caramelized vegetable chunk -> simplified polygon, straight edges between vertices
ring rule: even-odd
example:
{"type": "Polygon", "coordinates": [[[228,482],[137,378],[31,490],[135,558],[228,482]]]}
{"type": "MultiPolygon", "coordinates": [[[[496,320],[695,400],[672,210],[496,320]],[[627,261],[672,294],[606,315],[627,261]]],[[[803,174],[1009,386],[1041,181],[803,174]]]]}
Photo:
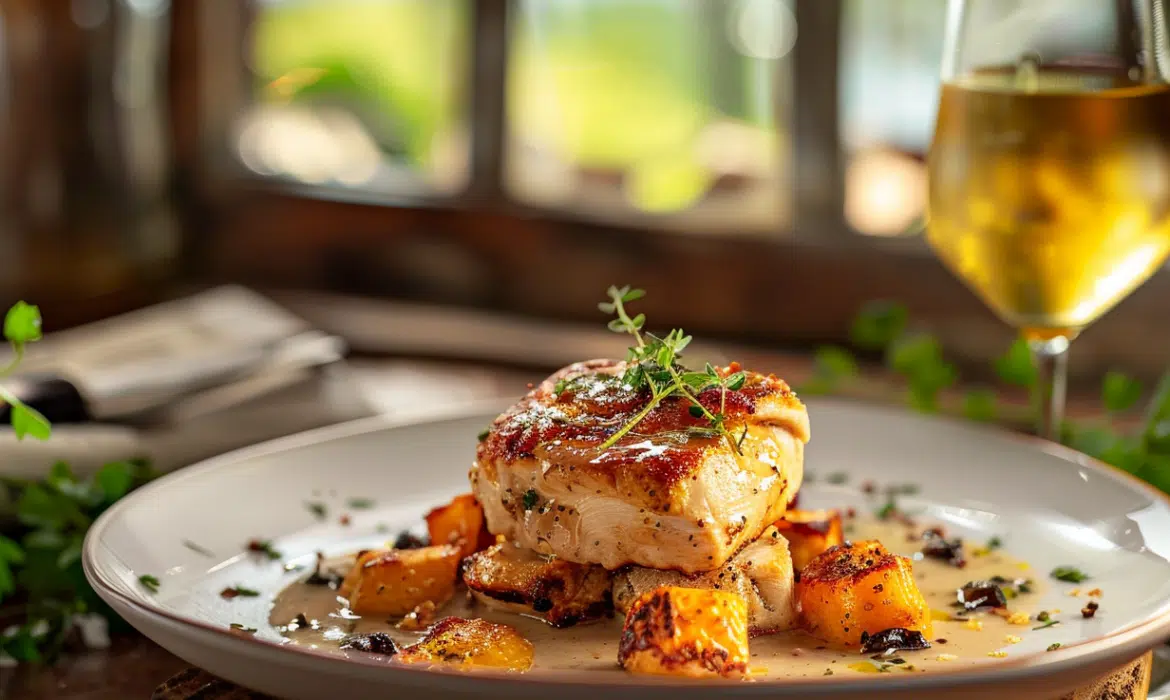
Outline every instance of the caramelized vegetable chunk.
{"type": "Polygon", "coordinates": [[[834,546],[811,561],[804,569],[797,590],[803,624],[811,634],[833,644],[854,647],[860,644],[863,632],[871,636],[892,628],[918,631],[929,638],[932,626],[929,609],[913,578],[911,560],[890,553],[879,541],[871,540],[834,546]]]}
{"type": "Polygon", "coordinates": [[[619,646],[619,664],[628,672],[693,677],[741,677],[745,675],[749,657],[747,604],[740,595],[725,592],[664,586],[647,593],[633,603],[626,618],[619,646]]]}
{"type": "Polygon", "coordinates": [[[464,557],[492,545],[496,540],[486,529],[483,510],[473,494],[468,493],[457,496],[448,504],[434,509],[427,514],[425,518],[431,543],[436,545],[453,544],[460,546],[464,557]]]}
{"type": "Polygon", "coordinates": [[[483,620],[447,617],[436,623],[422,640],[401,650],[397,657],[400,662],[420,664],[445,665],[467,668],[482,667],[524,672],[531,667],[534,654],[533,645],[512,627],[483,620]]]}
{"type": "Polygon", "coordinates": [[[451,545],[441,545],[408,550],[376,550],[362,553],[343,582],[339,593],[348,597],[350,608],[359,615],[404,616],[426,601],[440,605],[453,597],[461,555],[461,548],[451,545]]]}
{"type": "Polygon", "coordinates": [[[580,621],[601,617],[612,613],[611,574],[602,567],[575,563],[554,557],[543,556],[509,543],[501,543],[472,555],[464,561],[463,580],[476,597],[490,607],[542,617],[555,627],[568,627],[580,621]]]}
{"type": "Polygon", "coordinates": [[[794,569],[799,572],[815,557],[831,547],[844,543],[841,515],[838,510],[817,510],[813,511],[789,510],[775,525],[783,537],[788,541],[794,569]]]}

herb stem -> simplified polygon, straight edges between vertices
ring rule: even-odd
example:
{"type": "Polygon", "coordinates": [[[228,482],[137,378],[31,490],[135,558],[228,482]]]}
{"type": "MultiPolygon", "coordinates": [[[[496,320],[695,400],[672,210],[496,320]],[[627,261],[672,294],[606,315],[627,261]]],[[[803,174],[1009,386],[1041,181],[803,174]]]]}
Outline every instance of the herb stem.
{"type": "Polygon", "coordinates": [[[11,361],[0,370],[0,377],[8,376],[17,366],[21,364],[24,354],[24,344],[13,342],[11,345],[13,349],[13,357],[11,361]]]}
{"type": "MultiPolygon", "coordinates": [[[[661,403],[662,398],[662,394],[655,393],[645,407],[641,410],[599,446],[599,450],[605,450],[612,446],[623,437],[627,434],[657,406],[661,403]]],[[[652,391],[655,391],[653,382],[651,382],[652,391]]]]}

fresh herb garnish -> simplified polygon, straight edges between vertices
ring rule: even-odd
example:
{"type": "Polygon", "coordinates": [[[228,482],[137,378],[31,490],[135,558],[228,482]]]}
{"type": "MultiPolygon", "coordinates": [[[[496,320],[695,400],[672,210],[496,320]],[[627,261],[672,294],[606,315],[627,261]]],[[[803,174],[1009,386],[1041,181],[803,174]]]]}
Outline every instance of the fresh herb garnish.
{"type": "Polygon", "coordinates": [[[327,509],[324,503],[318,502],[306,502],[305,506],[313,515],[319,519],[324,519],[327,515],[327,509]]]}
{"type": "Polygon", "coordinates": [[[232,599],[238,597],[257,597],[261,594],[258,591],[241,586],[236,586],[223,589],[220,593],[220,597],[226,599],[232,599]]]}
{"type": "Polygon", "coordinates": [[[146,574],[139,576],[138,581],[142,586],[152,593],[157,593],[160,586],[160,582],[158,578],[152,575],[146,574]]]}
{"type": "Polygon", "coordinates": [[[271,541],[267,540],[253,539],[248,542],[246,548],[248,552],[265,555],[270,560],[278,560],[282,558],[282,553],[275,549],[271,541]]]}
{"type": "Polygon", "coordinates": [[[375,503],[374,499],[364,498],[350,498],[347,502],[348,507],[352,509],[361,510],[369,509],[374,507],[375,503]]]}
{"type": "Polygon", "coordinates": [[[258,631],[256,628],[248,627],[240,623],[230,623],[229,628],[234,631],[245,633],[249,633],[253,634],[258,631]]]}
{"type": "Polygon", "coordinates": [[[1053,619],[1049,619],[1048,621],[1041,625],[1037,627],[1032,628],[1033,631],[1045,629],[1061,623],[1057,620],[1053,619]]]}
{"type": "Polygon", "coordinates": [[[740,390],[746,382],[746,374],[738,371],[723,373],[708,363],[702,372],[691,371],[680,363],[683,352],[693,339],[680,329],[671,330],[663,339],[644,331],[645,314],[629,317],[624,305],[645,296],[644,290],[612,286],[607,291],[610,301],[598,304],[602,312],[615,315],[608,325],[611,331],[632,335],[636,344],[629,348],[627,359],[629,364],[622,377],[623,382],[636,390],[648,389],[651,397],[645,406],[601,444],[599,449],[608,449],[632,430],[655,408],[668,398],[679,398],[688,402],[691,417],[706,419],[706,427],[725,440],[736,453],[740,453],[739,442],[726,427],[726,408],[727,392],[740,390]],[[711,409],[699,400],[699,395],[710,389],[718,389],[720,406],[711,409]]]}
{"type": "Polygon", "coordinates": [[[1050,575],[1055,579],[1060,581],[1072,583],[1080,583],[1089,579],[1089,576],[1077,568],[1069,566],[1062,566],[1054,568],[1050,575]]]}
{"type": "Polygon", "coordinates": [[[524,493],[522,501],[523,505],[525,511],[529,511],[534,508],[538,501],[538,495],[536,491],[532,489],[530,489],[524,493]]]}
{"type": "Polygon", "coordinates": [[[483,442],[487,438],[490,433],[490,428],[485,428],[477,434],[477,442],[483,442]]]}
{"type": "Polygon", "coordinates": [[[849,477],[846,472],[835,472],[829,474],[826,478],[827,483],[835,485],[841,485],[846,483],[849,477]]]}
{"type": "Polygon", "coordinates": [[[1049,652],[1054,651],[1061,648],[1062,644],[1058,642],[1049,645],[1045,650],[1049,652]]]}
{"type": "Polygon", "coordinates": [[[1036,615],[1036,620],[1040,622],[1046,622],[1050,620],[1050,613],[1047,611],[1041,611],[1036,615]]]}
{"type": "Polygon", "coordinates": [[[213,553],[205,548],[190,540],[182,540],[182,543],[186,548],[199,554],[206,557],[214,557],[213,553]]]}
{"type": "MultiPolygon", "coordinates": [[[[12,348],[12,358],[8,364],[0,368],[0,378],[6,377],[13,373],[23,360],[26,345],[41,339],[42,320],[38,307],[19,301],[9,309],[5,318],[3,328],[4,337],[12,348]]],[[[43,441],[51,436],[51,426],[48,420],[39,412],[25,404],[7,389],[0,385],[0,403],[8,404],[10,413],[9,418],[16,437],[20,441],[27,435],[43,441]]]]}
{"type": "Polygon", "coordinates": [[[988,551],[993,551],[1002,548],[1002,541],[1000,537],[996,536],[992,536],[987,542],[985,546],[988,551]]]}

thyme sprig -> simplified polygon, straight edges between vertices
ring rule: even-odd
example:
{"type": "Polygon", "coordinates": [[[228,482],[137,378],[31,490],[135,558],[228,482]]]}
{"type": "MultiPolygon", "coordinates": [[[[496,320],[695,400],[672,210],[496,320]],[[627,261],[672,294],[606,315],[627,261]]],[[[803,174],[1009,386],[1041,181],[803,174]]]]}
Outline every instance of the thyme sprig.
{"type": "Polygon", "coordinates": [[[737,454],[741,454],[742,435],[738,439],[726,428],[726,408],[727,392],[742,389],[747,377],[742,371],[724,375],[709,363],[702,372],[691,371],[680,363],[681,355],[693,338],[679,329],[673,329],[662,339],[643,330],[646,318],[641,312],[631,318],[624,305],[645,296],[644,290],[612,286],[606,291],[610,301],[599,303],[600,311],[615,316],[608,324],[610,331],[631,335],[636,343],[629,348],[627,358],[628,366],[622,377],[623,382],[638,391],[645,389],[650,390],[650,399],[643,408],[602,443],[599,449],[607,449],[629,433],[665,399],[675,397],[685,399],[689,404],[689,415],[707,420],[706,429],[723,438],[737,454]],[[698,399],[698,395],[715,386],[720,389],[720,406],[717,412],[709,409],[698,399]]]}

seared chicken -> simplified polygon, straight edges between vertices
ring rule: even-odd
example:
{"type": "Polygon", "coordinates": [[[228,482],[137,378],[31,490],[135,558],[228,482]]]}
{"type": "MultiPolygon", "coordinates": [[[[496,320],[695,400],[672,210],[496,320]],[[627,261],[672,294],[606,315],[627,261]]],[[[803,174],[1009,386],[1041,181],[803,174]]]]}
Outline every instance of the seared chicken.
{"type": "MultiPolygon", "coordinates": [[[[638,420],[631,431],[606,450],[600,446],[626,424],[636,419],[652,399],[648,387],[636,390],[622,378],[627,363],[601,360],[572,364],[549,377],[495,421],[479,448],[470,476],[473,491],[484,509],[488,530],[530,550],[585,564],[596,564],[612,570],[629,565],[694,573],[718,568],[780,516],[801,485],[804,447],[810,436],[806,409],[782,380],[750,371],[739,390],[706,389],[696,397],[710,412],[722,412],[733,441],[711,434],[706,418],[692,415],[692,405],[685,397],[668,397],[638,420]]],[[[725,376],[739,369],[733,366],[720,371],[725,376]]]]}
{"type": "Polygon", "coordinates": [[[748,623],[752,634],[774,633],[794,627],[797,621],[793,568],[786,540],[773,528],[769,528],[760,538],[750,544],[719,569],[689,576],[675,572],[633,567],[615,574],[613,588],[614,605],[624,614],[641,595],[662,586],[668,586],[716,590],[738,594],[748,603],[748,623]]]}
{"type": "Polygon", "coordinates": [[[609,614],[612,610],[610,573],[601,567],[575,563],[522,549],[510,543],[501,543],[471,556],[464,561],[463,579],[476,598],[492,608],[542,617],[555,627],[567,627],[583,620],[593,619],[609,614]]]}

